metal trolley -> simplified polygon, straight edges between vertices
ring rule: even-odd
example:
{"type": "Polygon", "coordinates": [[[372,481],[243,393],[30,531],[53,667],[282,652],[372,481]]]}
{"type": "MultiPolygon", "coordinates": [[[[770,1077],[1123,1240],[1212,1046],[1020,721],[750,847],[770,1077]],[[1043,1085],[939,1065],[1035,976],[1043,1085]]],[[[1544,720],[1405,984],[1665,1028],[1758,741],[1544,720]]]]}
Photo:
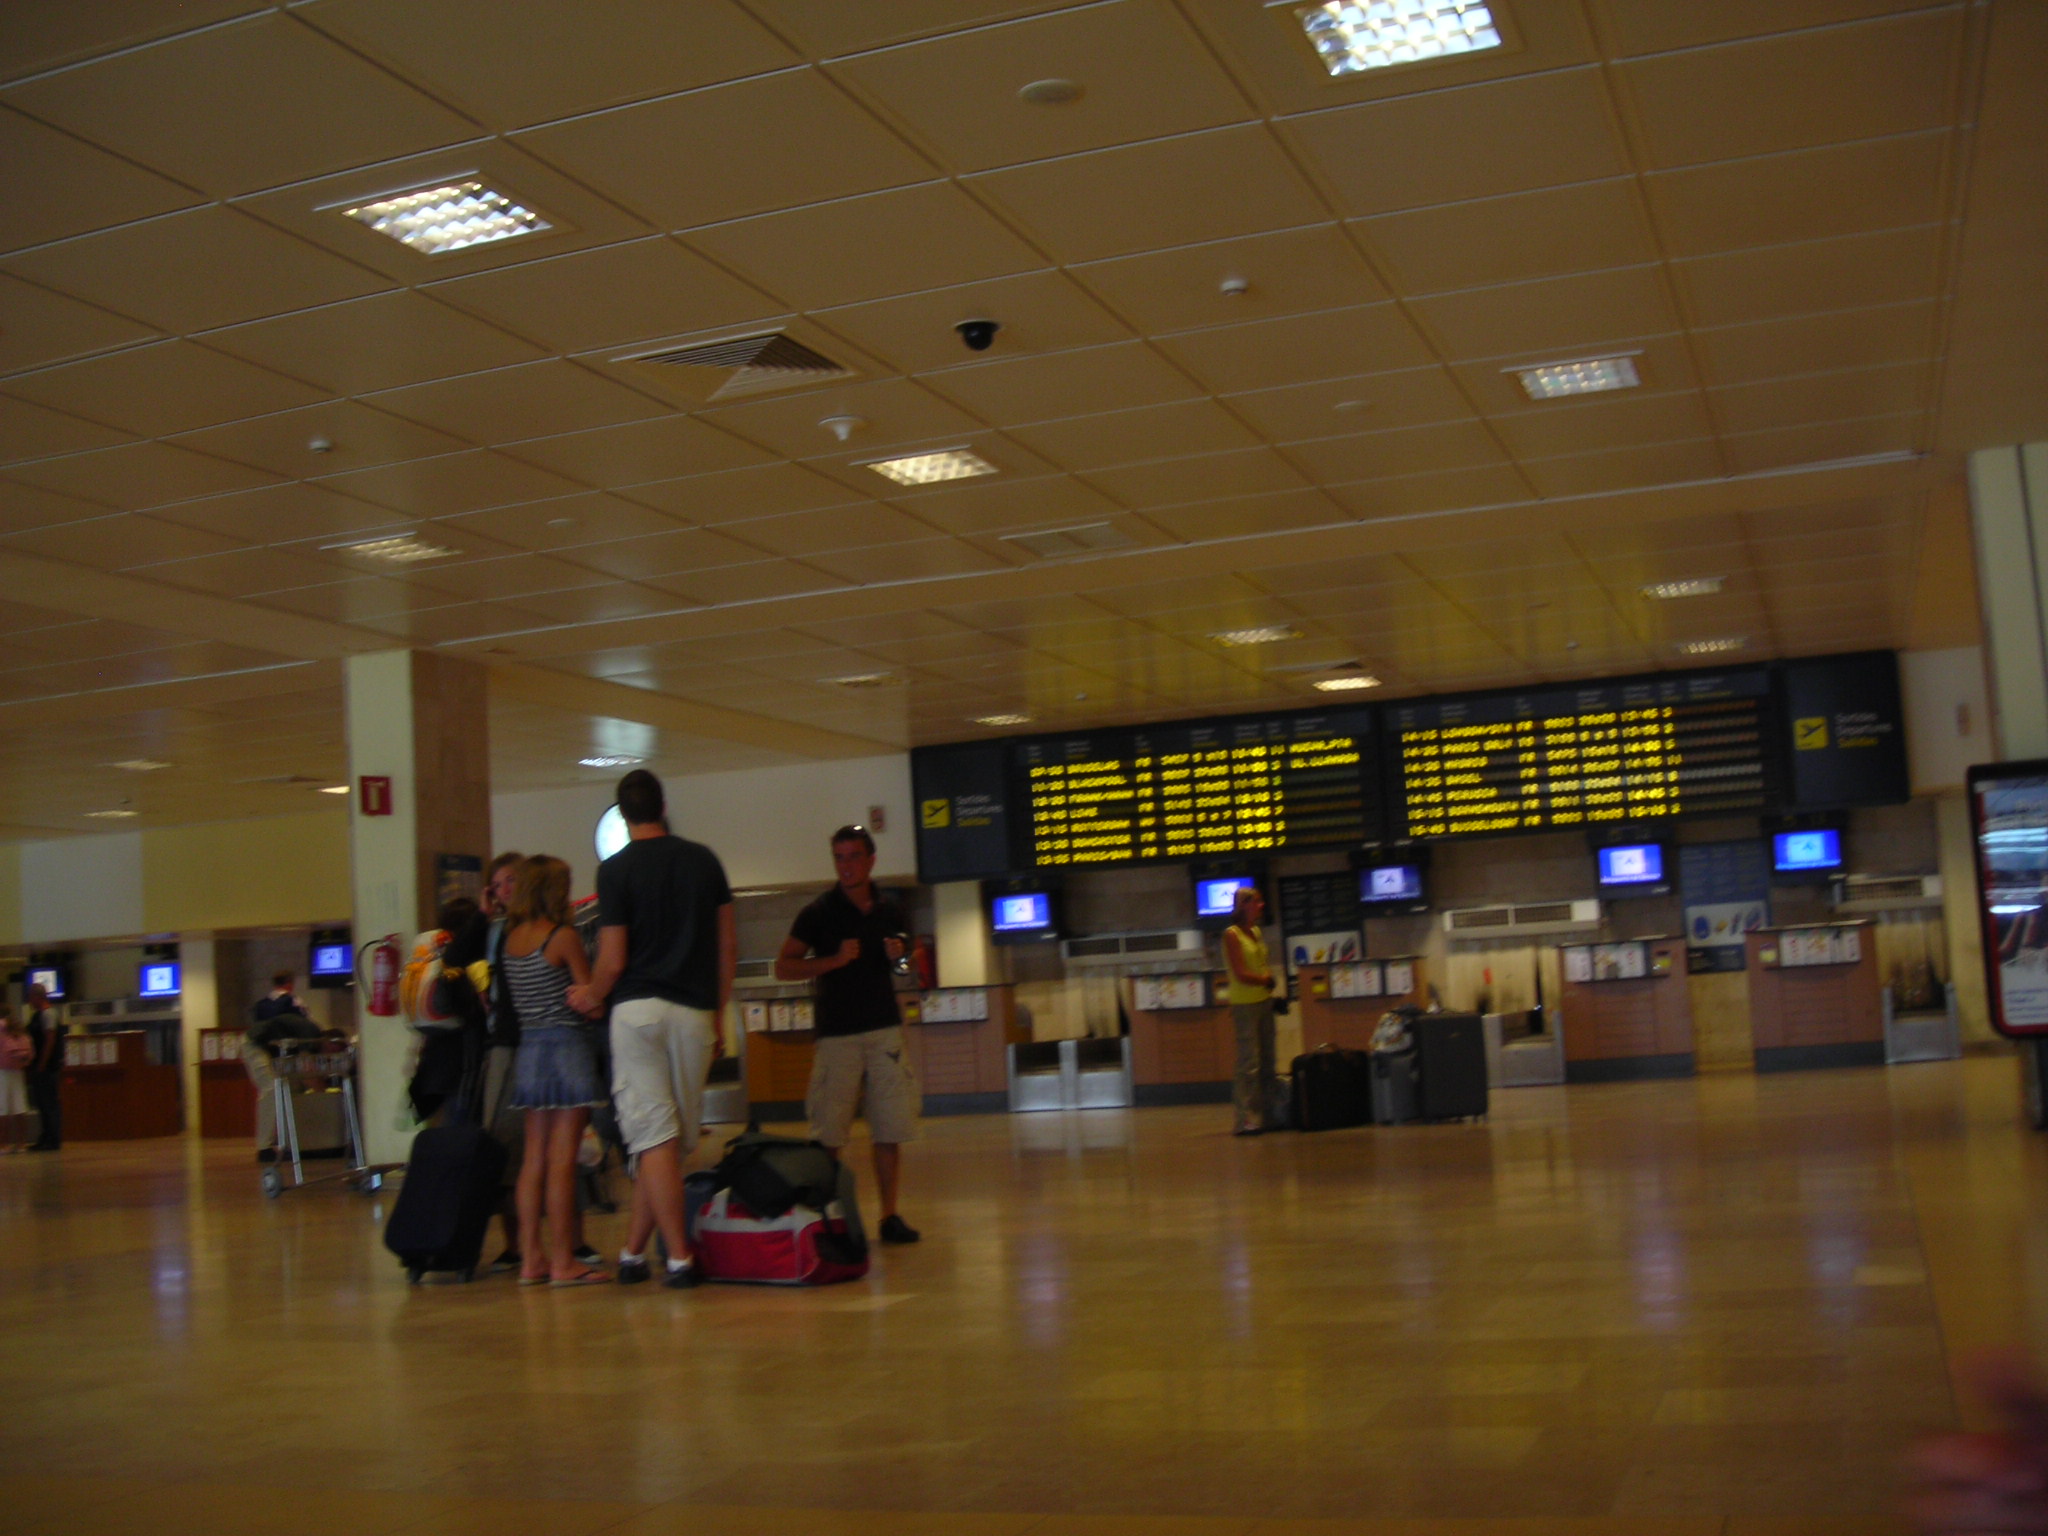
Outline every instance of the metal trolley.
{"type": "Polygon", "coordinates": [[[380,1189],[385,1175],[403,1164],[371,1165],[366,1159],[355,1087],[356,1047],[351,1043],[336,1043],[326,1040],[282,1040],[272,1064],[274,1076],[272,1088],[279,1159],[262,1169],[262,1186],[266,1195],[275,1199],[288,1190],[337,1181],[365,1194],[380,1189]],[[340,1090],[349,1166],[337,1173],[308,1178],[304,1173],[296,1107],[300,1087],[340,1090]],[[283,1153],[289,1152],[291,1180],[288,1184],[283,1171],[283,1153]]]}

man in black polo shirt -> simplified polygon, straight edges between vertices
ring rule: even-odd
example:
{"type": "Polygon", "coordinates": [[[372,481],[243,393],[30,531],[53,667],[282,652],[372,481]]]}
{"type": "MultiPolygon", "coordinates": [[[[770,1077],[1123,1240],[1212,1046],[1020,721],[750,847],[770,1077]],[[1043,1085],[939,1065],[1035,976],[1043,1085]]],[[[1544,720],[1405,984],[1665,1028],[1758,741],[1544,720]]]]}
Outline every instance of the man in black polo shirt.
{"type": "Polygon", "coordinates": [[[838,884],[802,909],[775,962],[777,979],[815,981],[816,1049],[806,1106],[814,1137],[836,1152],[846,1144],[854,1115],[864,1098],[882,1217],[876,1235],[886,1243],[915,1243],[920,1236],[897,1212],[901,1143],[917,1136],[918,1086],[907,1061],[893,981],[893,964],[907,952],[907,926],[900,908],[872,885],[875,845],[865,827],[844,826],[830,838],[838,884]]]}

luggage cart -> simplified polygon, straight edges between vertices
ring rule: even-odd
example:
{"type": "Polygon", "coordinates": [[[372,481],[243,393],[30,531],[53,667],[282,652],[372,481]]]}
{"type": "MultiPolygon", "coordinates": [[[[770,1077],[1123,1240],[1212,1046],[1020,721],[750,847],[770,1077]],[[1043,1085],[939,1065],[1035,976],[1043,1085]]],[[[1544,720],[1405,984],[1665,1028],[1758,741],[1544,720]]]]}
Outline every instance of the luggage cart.
{"type": "Polygon", "coordinates": [[[357,1050],[353,1044],[336,1045],[324,1040],[279,1041],[280,1051],[272,1063],[278,1161],[265,1166],[261,1176],[264,1193],[274,1200],[287,1190],[337,1181],[366,1194],[381,1189],[385,1175],[403,1164],[369,1165],[365,1153],[354,1083],[357,1050]],[[298,1085],[340,1090],[349,1167],[338,1173],[308,1178],[304,1173],[295,1102],[298,1085]],[[292,1179],[288,1184],[283,1173],[282,1155],[288,1148],[292,1179]]]}

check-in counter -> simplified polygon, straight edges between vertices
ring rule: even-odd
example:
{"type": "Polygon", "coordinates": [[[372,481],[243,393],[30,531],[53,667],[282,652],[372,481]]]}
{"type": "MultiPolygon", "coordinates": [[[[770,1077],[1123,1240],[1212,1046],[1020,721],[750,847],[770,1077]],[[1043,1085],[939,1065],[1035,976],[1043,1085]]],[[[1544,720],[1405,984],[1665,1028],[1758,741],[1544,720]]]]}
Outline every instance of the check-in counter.
{"type": "Polygon", "coordinates": [[[1235,1073],[1236,1045],[1232,1016],[1224,998],[1222,975],[1199,971],[1125,977],[1125,1004],[1130,1023],[1133,1092],[1136,1105],[1228,1101],[1235,1073]]]}
{"type": "MultiPolygon", "coordinates": [[[[907,1052],[923,1092],[923,1112],[928,1115],[999,1112],[1008,1106],[1006,1049],[1018,1036],[1012,987],[998,986],[899,992],[907,1052]]],[[[769,1119],[801,1118],[815,1051],[815,1008],[806,988],[800,985],[752,990],[736,998],[745,1035],[745,1082],[753,1111],[769,1119]]]]}
{"type": "Polygon", "coordinates": [[[1374,1030],[1385,1013],[1400,1006],[1424,1007],[1427,983],[1422,959],[1414,955],[1303,966],[1295,973],[1293,996],[1299,1019],[1304,1051],[1327,1045],[1360,1050],[1369,1049],[1374,1030]]]}
{"type": "Polygon", "coordinates": [[[152,1061],[148,1033],[139,1030],[89,1034],[73,1033],[68,1040],[61,1088],[65,1139],[81,1141],[135,1139],[176,1135],[183,1125],[179,1066],[152,1061]]]}
{"type": "Polygon", "coordinates": [[[1662,937],[1560,947],[1562,985],[1559,1012],[1567,1083],[1690,1076],[1695,1070],[1694,1034],[1686,972],[1686,946],[1682,937],[1662,937]]]}
{"type": "Polygon", "coordinates": [[[205,1138],[252,1138],[256,1128],[255,1089],[242,1059],[246,1030],[215,1028],[198,1031],[198,1062],[200,1133],[205,1138]]]}
{"type": "Polygon", "coordinates": [[[1875,946],[1868,924],[1838,923],[1753,931],[1745,937],[1755,1068],[1760,1072],[1881,1064],[1885,1061],[1884,1010],[1875,946]]]}

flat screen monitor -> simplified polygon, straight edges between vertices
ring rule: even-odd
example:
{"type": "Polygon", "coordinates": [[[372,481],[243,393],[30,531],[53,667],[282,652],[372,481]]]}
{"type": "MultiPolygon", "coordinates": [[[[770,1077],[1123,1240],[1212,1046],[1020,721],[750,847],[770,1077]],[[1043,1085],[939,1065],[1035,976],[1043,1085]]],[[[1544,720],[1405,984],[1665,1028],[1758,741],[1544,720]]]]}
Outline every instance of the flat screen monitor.
{"type": "Polygon", "coordinates": [[[1831,828],[1775,833],[1773,839],[1773,862],[1775,871],[1789,873],[1833,870],[1842,867],[1840,832],[1831,828]]]}
{"type": "Polygon", "coordinates": [[[1048,932],[1053,926],[1050,895],[1046,891],[997,895],[991,900],[991,921],[994,932],[1000,935],[1039,934],[1048,932]]]}
{"type": "Polygon", "coordinates": [[[1359,890],[1361,904],[1374,907],[1421,902],[1424,898],[1424,887],[1421,867],[1410,864],[1385,864],[1365,867],[1359,871],[1359,890]]]}
{"type": "Polygon", "coordinates": [[[41,985],[51,1000],[63,1000],[66,995],[64,971],[60,968],[49,966],[32,966],[27,969],[24,980],[24,986],[41,985]]]}
{"type": "Polygon", "coordinates": [[[1598,884],[1604,890],[1628,890],[1662,885],[1665,881],[1665,853],[1661,844],[1647,843],[1602,847],[1597,850],[1598,884]]]}
{"type": "Polygon", "coordinates": [[[144,999],[159,999],[177,997],[180,992],[180,963],[176,961],[145,961],[139,968],[138,995],[144,999]]]}
{"type": "Polygon", "coordinates": [[[316,981],[333,978],[345,979],[352,976],[354,967],[353,947],[349,941],[315,940],[310,947],[308,970],[309,977],[316,981]]]}
{"type": "Polygon", "coordinates": [[[1256,877],[1247,874],[1214,878],[1197,879],[1195,888],[1198,919],[1229,919],[1234,916],[1236,897],[1239,890],[1257,885],[1256,877]]]}

